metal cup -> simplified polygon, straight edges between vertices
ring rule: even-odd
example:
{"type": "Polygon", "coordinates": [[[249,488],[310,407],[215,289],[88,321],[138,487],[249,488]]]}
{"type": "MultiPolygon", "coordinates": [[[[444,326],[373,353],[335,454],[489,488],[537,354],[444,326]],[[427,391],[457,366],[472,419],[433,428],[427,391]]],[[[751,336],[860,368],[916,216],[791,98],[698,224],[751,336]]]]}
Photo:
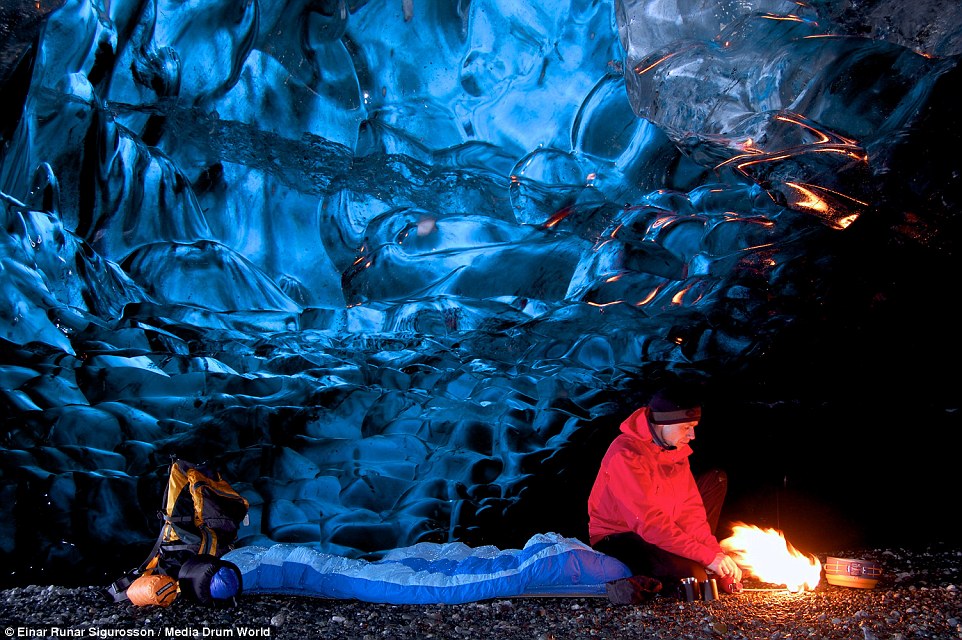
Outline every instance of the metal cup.
{"type": "Polygon", "coordinates": [[[719,594],[718,592],[717,581],[714,579],[709,579],[701,583],[702,596],[703,600],[707,601],[716,600],[719,594]]]}
{"type": "Polygon", "coordinates": [[[698,580],[694,577],[687,577],[681,579],[682,590],[684,594],[686,601],[691,602],[699,599],[699,595],[698,580]]]}

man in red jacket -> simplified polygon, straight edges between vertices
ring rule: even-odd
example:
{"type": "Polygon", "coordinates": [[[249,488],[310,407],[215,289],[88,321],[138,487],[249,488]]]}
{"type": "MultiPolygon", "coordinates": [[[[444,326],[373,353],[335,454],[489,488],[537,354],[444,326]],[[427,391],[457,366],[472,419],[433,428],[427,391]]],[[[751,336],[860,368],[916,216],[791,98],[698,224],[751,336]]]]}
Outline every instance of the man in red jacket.
{"type": "Polygon", "coordinates": [[[682,578],[691,577],[703,582],[710,574],[724,582],[740,582],[742,573],[735,561],[724,552],[714,534],[727,488],[727,475],[716,469],[694,478],[689,463],[690,445],[701,417],[701,405],[688,389],[679,388],[658,390],[646,407],[637,410],[621,424],[621,434],[612,442],[603,459],[588,500],[590,545],[596,550],[619,559],[637,576],[645,576],[676,587],[682,578]]]}

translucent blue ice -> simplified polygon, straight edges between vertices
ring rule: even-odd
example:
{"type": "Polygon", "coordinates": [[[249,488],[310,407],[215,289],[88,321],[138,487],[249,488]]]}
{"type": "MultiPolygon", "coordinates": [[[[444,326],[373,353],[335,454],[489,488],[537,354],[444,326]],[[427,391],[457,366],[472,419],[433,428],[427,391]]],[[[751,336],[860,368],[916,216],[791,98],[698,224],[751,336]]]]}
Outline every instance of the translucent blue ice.
{"type": "Polygon", "coordinates": [[[665,374],[707,381],[753,367],[800,314],[824,304],[850,228],[887,210],[924,220],[898,229],[899,238],[932,244],[952,202],[935,196],[939,160],[909,152],[945,123],[946,87],[955,82],[962,16],[949,10],[926,31],[896,9],[856,17],[834,2],[693,0],[399,1],[205,0],[198,2],[70,0],[13,12],[15,31],[0,59],[6,113],[0,150],[0,407],[0,558],[9,580],[45,579],[64,566],[107,578],[148,551],[169,455],[217,463],[252,504],[239,544],[296,543],[354,558],[423,541],[519,545],[537,532],[583,535],[583,503],[601,435],[665,374]]]}

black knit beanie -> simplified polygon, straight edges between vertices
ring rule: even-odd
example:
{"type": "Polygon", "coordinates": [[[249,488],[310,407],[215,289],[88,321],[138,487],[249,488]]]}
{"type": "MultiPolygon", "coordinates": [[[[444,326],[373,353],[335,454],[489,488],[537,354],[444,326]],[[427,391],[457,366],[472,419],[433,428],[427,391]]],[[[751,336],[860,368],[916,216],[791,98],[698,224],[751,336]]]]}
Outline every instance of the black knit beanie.
{"type": "Polygon", "coordinates": [[[701,403],[693,391],[679,386],[678,388],[662,388],[654,394],[648,404],[648,414],[651,421],[661,425],[666,425],[697,421],[701,419],[701,403]]]}

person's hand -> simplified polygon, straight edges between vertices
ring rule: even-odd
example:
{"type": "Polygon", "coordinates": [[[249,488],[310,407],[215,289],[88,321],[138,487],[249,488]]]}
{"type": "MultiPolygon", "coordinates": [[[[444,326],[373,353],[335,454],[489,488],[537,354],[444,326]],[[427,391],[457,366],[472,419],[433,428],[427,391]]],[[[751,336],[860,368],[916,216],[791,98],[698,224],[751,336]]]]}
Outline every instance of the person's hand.
{"type": "Polygon", "coordinates": [[[719,552],[715,557],[711,564],[706,568],[710,571],[722,577],[728,576],[732,576],[734,582],[740,582],[742,578],[742,572],[740,568],[731,557],[723,553],[719,552]]]}

